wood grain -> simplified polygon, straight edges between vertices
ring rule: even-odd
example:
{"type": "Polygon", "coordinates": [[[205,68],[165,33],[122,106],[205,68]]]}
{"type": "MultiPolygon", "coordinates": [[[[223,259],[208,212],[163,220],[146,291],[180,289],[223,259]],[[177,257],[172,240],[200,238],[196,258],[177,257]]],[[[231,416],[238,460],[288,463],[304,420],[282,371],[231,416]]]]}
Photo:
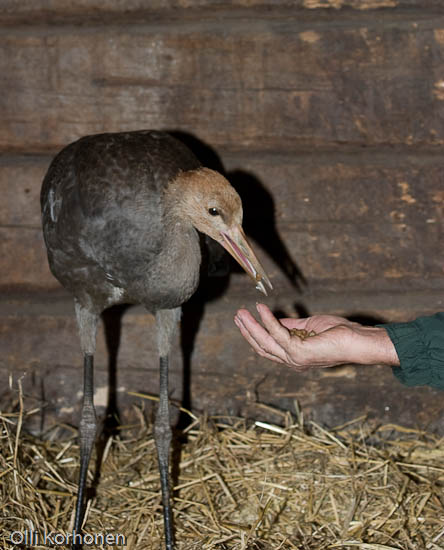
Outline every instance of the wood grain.
{"type": "MultiPolygon", "coordinates": [[[[262,405],[269,404],[283,410],[294,411],[294,400],[298,399],[306,417],[331,427],[362,415],[370,415],[384,421],[424,428],[429,423],[442,433],[443,406],[437,392],[428,388],[403,388],[387,367],[368,368],[347,366],[298,374],[285,367],[273,364],[255,355],[237,331],[232,320],[238,302],[207,303],[194,344],[191,371],[183,370],[181,352],[176,338],[170,372],[170,397],[180,402],[184,394],[184,384],[189,390],[193,410],[217,414],[243,415],[255,419],[265,419],[280,423],[283,419],[262,405]]],[[[12,372],[12,386],[15,390],[20,376],[28,406],[41,408],[41,414],[36,415],[29,427],[37,432],[54,421],[78,424],[82,383],[82,363],[74,317],[72,300],[68,299],[62,302],[28,303],[21,301],[2,305],[0,312],[0,349],[8,361],[0,362],[0,374],[5,380],[12,372]]],[[[158,393],[158,358],[155,349],[154,319],[139,307],[128,311],[123,317],[117,366],[116,387],[122,419],[137,421],[131,407],[142,404],[149,411],[153,403],[128,394],[135,391],[154,395],[158,393]]],[[[102,418],[107,403],[108,359],[102,325],[99,331],[96,357],[95,400],[98,413],[102,418]]],[[[199,311],[191,309],[183,322],[188,324],[199,311]]],[[[14,394],[5,390],[3,400],[14,394]]],[[[173,408],[175,419],[178,411],[173,408]]]]}
{"type": "MultiPolygon", "coordinates": [[[[313,155],[243,156],[228,154],[222,158],[230,178],[242,196],[244,207],[244,225],[277,288],[287,293],[292,287],[284,272],[292,262],[299,268],[311,288],[342,289],[344,284],[349,288],[397,289],[400,283],[409,288],[439,288],[444,278],[442,255],[444,202],[442,187],[444,163],[440,155],[420,156],[408,153],[392,155],[313,155]]],[[[21,164],[15,156],[0,162],[0,193],[6,200],[0,205],[1,243],[4,269],[0,272],[0,287],[56,288],[57,284],[49,272],[40,227],[39,189],[50,158],[42,157],[21,164]]],[[[234,276],[231,284],[239,290],[250,285],[246,277],[234,276]]]]}
{"type": "Polygon", "coordinates": [[[0,107],[0,149],[22,151],[53,150],[82,135],[104,131],[150,127],[177,129],[191,132],[214,146],[222,146],[292,150],[299,145],[352,144],[378,145],[387,144],[423,145],[444,143],[444,120],[442,116],[444,53],[444,20],[429,21],[423,24],[404,22],[383,26],[312,27],[278,21],[235,22],[229,27],[219,23],[148,26],[136,25],[129,29],[112,25],[102,27],[52,26],[18,32],[3,30],[0,71],[6,76],[0,107]]]}

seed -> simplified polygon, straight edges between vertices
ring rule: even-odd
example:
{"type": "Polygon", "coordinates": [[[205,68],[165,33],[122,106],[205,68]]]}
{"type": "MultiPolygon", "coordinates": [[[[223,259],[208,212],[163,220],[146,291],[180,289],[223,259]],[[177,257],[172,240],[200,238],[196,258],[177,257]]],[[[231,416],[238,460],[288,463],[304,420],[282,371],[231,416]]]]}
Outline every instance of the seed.
{"type": "Polygon", "coordinates": [[[314,336],[317,334],[313,331],[308,332],[306,329],[300,329],[292,328],[294,329],[289,329],[290,334],[292,337],[295,336],[299,337],[302,341],[309,337],[314,336]]]}

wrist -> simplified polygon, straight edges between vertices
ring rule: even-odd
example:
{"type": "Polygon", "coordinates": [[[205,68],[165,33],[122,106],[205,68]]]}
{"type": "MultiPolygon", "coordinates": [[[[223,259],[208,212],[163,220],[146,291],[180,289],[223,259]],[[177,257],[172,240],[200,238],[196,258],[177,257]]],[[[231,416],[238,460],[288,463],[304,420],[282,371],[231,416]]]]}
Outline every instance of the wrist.
{"type": "Polygon", "coordinates": [[[368,365],[377,364],[391,366],[399,366],[399,360],[394,346],[386,330],[380,327],[370,327],[361,326],[352,328],[355,334],[355,346],[352,347],[354,357],[352,361],[358,364],[368,365]]]}

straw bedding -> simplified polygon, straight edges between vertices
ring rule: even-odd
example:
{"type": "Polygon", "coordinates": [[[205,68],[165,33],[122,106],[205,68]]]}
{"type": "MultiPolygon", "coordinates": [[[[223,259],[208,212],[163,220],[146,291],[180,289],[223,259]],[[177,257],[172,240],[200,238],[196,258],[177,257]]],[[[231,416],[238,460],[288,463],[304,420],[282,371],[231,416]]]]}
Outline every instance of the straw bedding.
{"type": "MultiPolygon", "coordinates": [[[[391,549],[434,550],[444,548],[444,442],[433,434],[392,425],[375,425],[362,418],[328,431],[312,422],[305,422],[301,413],[283,413],[280,426],[231,417],[193,418],[180,444],[173,452],[174,520],[178,550],[204,549],[269,550],[313,550],[338,549],[387,550],[391,549]]],[[[7,549],[15,547],[10,540],[11,532],[69,532],[72,528],[78,466],[78,447],[75,433],[62,440],[57,435],[61,429],[57,425],[40,439],[29,435],[21,428],[27,417],[36,411],[1,414],[0,490],[1,494],[0,547],[7,549]]],[[[100,476],[95,476],[96,454],[91,462],[89,484],[96,487],[88,503],[84,528],[87,533],[111,533],[124,535],[128,549],[161,549],[163,528],[157,461],[151,427],[138,408],[138,425],[122,427],[118,434],[107,440],[101,459],[100,476]]],[[[98,543],[95,548],[110,547],[98,543]]]]}

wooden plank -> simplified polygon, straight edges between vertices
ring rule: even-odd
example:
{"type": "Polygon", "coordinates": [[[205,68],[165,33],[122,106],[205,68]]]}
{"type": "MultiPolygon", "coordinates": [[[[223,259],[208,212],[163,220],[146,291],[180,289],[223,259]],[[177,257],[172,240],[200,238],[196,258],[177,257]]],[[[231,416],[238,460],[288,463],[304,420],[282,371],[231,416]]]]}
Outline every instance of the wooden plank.
{"type": "MultiPolygon", "coordinates": [[[[247,223],[275,217],[281,225],[288,223],[341,222],[413,224],[424,222],[433,225],[439,222],[442,216],[444,161],[439,153],[423,153],[407,149],[394,153],[377,151],[368,153],[356,151],[348,153],[314,151],[310,154],[298,153],[294,155],[268,154],[235,154],[221,150],[220,165],[227,172],[227,176],[243,198],[244,206],[244,218],[247,223]]],[[[35,157],[5,156],[0,161],[0,192],[3,200],[0,206],[0,225],[10,225],[40,227],[40,187],[52,157],[48,156],[35,157]]],[[[212,165],[210,155],[202,161],[212,165]]]]}
{"type": "Polygon", "coordinates": [[[288,22],[277,20],[232,23],[229,28],[221,23],[146,26],[118,27],[32,27],[20,32],[3,30],[0,71],[7,75],[0,104],[0,147],[4,150],[29,151],[53,150],[81,135],[103,131],[152,127],[174,128],[190,132],[215,146],[247,147],[290,150],[299,145],[352,144],[442,144],[444,140],[444,119],[442,115],[444,54],[444,19],[439,18],[419,24],[402,21],[379,26],[361,26],[357,21],[354,27],[298,25],[294,20],[288,22]]]}
{"type": "Polygon", "coordinates": [[[311,223],[315,222],[370,223],[378,222],[385,223],[413,224],[425,221],[430,224],[438,223],[442,215],[444,164],[440,154],[427,154],[406,149],[395,153],[377,151],[366,153],[353,150],[349,153],[313,151],[309,154],[297,153],[293,155],[223,155],[223,160],[230,179],[244,198],[246,220],[273,216],[282,223],[311,223]],[[248,209],[249,201],[255,206],[248,209]],[[274,205],[267,205],[272,200],[274,205]]]}
{"type": "MultiPolygon", "coordinates": [[[[443,271],[441,251],[442,243],[442,230],[434,225],[425,224],[421,226],[392,226],[384,224],[317,224],[289,225],[278,240],[270,240],[267,235],[252,241],[274,286],[283,293],[295,288],[284,275],[282,258],[275,247],[280,241],[292,262],[297,265],[309,288],[316,290],[323,289],[338,290],[346,286],[350,291],[364,287],[375,291],[396,289],[401,285],[407,289],[437,289],[443,287],[443,271]],[[264,249],[256,245],[262,241],[264,249]]],[[[2,267],[0,278],[0,289],[56,289],[59,285],[49,271],[41,229],[0,228],[2,267]]],[[[231,275],[230,292],[242,293],[251,286],[251,280],[242,274],[231,275]]]]}
{"type": "MultiPolygon", "coordinates": [[[[327,225],[318,223],[288,225],[279,237],[271,239],[267,234],[251,240],[275,288],[288,291],[293,287],[283,272],[282,257],[275,247],[280,243],[286,250],[291,262],[297,265],[309,288],[335,290],[345,286],[351,290],[362,287],[385,290],[396,289],[401,284],[407,288],[428,289],[443,287],[443,271],[441,251],[442,243],[442,229],[430,224],[418,226],[392,225],[376,223],[356,224],[331,223],[327,225]],[[256,245],[262,242],[264,249],[256,245]]],[[[29,288],[38,288],[56,289],[58,284],[49,272],[41,229],[0,228],[2,267],[0,278],[0,289],[29,288]]],[[[240,293],[251,285],[250,279],[240,274],[231,276],[231,291],[240,293]]]]}
{"type": "Polygon", "coordinates": [[[60,285],[50,273],[41,229],[18,227],[0,227],[0,254],[2,258],[2,268],[0,272],[0,288],[3,292],[21,288],[48,289],[57,289],[60,285]]]}
{"type": "MultiPolygon", "coordinates": [[[[396,381],[388,368],[353,367],[349,366],[300,374],[262,359],[253,353],[239,334],[232,321],[236,308],[244,304],[254,311],[254,301],[220,301],[207,304],[202,319],[198,309],[189,309],[183,320],[186,332],[186,347],[192,347],[190,336],[198,326],[194,344],[190,369],[184,372],[178,337],[172,355],[170,383],[171,398],[180,401],[184,395],[184,383],[189,390],[193,410],[217,414],[242,414],[249,417],[283,421],[259,405],[263,403],[271,404],[281,409],[294,410],[294,399],[298,399],[308,417],[327,425],[337,425],[367,413],[383,422],[396,422],[408,425],[440,424],[442,405],[437,392],[426,388],[404,388],[396,381]]],[[[78,425],[82,383],[81,354],[79,348],[71,300],[61,307],[50,302],[29,304],[23,301],[12,304],[12,309],[3,306],[0,311],[0,374],[5,380],[11,374],[14,389],[20,376],[29,403],[34,407],[43,406],[43,418],[36,416],[35,430],[41,429],[41,424],[56,419],[78,425]]],[[[127,311],[123,318],[117,365],[116,389],[123,419],[131,418],[131,407],[141,402],[140,398],[128,395],[129,391],[158,394],[158,366],[153,318],[140,308],[127,311]]],[[[103,415],[107,401],[108,374],[106,349],[102,327],[100,327],[96,357],[95,398],[98,414],[103,415]]],[[[3,391],[0,403],[2,409],[11,395],[3,391]]],[[[345,304],[346,298],[342,294],[341,301],[345,304]]],[[[150,408],[149,400],[144,406],[150,408]]]]}
{"type": "MultiPolygon", "coordinates": [[[[342,289],[344,284],[349,288],[396,289],[400,283],[408,288],[440,288],[443,284],[442,247],[444,162],[439,155],[418,156],[412,155],[333,155],[319,154],[294,157],[279,155],[240,157],[236,155],[226,155],[225,162],[229,175],[241,193],[244,205],[245,228],[257,245],[258,252],[274,283],[283,292],[290,292],[292,288],[283,271],[287,251],[287,268],[294,261],[312,288],[342,289]]],[[[0,206],[3,268],[0,277],[0,288],[19,286],[57,288],[57,283],[49,272],[40,227],[39,189],[49,158],[29,160],[22,165],[18,158],[0,162],[0,194],[8,199],[0,206]]],[[[236,275],[231,278],[232,292],[241,292],[251,284],[246,277],[236,275]]]]}
{"type": "MultiPolygon", "coordinates": [[[[310,285],[336,288],[344,283],[355,289],[363,283],[373,288],[395,287],[399,282],[421,288],[443,285],[443,265],[440,251],[443,234],[442,184],[444,167],[439,156],[432,155],[423,157],[407,154],[352,154],[347,156],[315,154],[299,155],[292,158],[268,155],[240,161],[228,156],[225,163],[237,184],[245,206],[245,227],[267,250],[273,250],[272,238],[267,239],[266,227],[272,230],[275,226],[291,257],[298,265],[310,285]]],[[[277,284],[289,287],[274,266],[269,268],[277,284]]]]}
{"type": "Polygon", "coordinates": [[[221,12],[228,10],[232,18],[237,12],[244,13],[243,9],[248,9],[250,14],[253,10],[266,10],[265,13],[290,8],[289,12],[317,10],[319,12],[325,10],[337,12],[342,8],[350,8],[362,11],[388,9],[417,8],[438,8],[442,6],[440,0],[294,0],[290,3],[285,0],[152,0],[148,3],[143,0],[127,0],[123,3],[107,0],[82,0],[74,3],[69,0],[22,0],[19,4],[14,0],[3,0],[0,9],[0,21],[4,24],[22,22],[51,21],[81,16],[94,20],[112,15],[118,15],[124,18],[134,15],[140,17],[147,14],[160,16],[165,11],[170,17],[179,13],[182,17],[199,10],[200,15],[208,11],[219,16],[221,12]]]}
{"type": "Polygon", "coordinates": [[[51,159],[47,157],[19,157],[7,158],[0,158],[0,194],[2,198],[0,205],[0,226],[10,226],[39,229],[41,225],[40,208],[40,190],[43,179],[51,159]]]}

